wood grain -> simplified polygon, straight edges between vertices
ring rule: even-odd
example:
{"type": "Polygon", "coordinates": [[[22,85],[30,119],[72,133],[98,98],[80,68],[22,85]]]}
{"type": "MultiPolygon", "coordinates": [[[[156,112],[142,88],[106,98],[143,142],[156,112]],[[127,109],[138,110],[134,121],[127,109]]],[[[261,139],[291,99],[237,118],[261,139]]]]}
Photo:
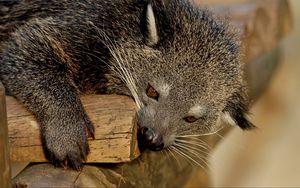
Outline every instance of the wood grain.
{"type": "MultiPolygon", "coordinates": [[[[112,95],[90,95],[81,97],[84,106],[95,127],[95,139],[89,141],[91,152],[88,156],[87,162],[124,162],[129,161],[135,158],[139,155],[137,148],[137,143],[135,138],[136,132],[135,121],[135,106],[133,101],[129,97],[112,95]]],[[[10,156],[12,161],[22,161],[41,162],[46,161],[43,151],[40,136],[39,125],[34,116],[30,112],[26,110],[24,106],[18,102],[15,98],[7,96],[6,98],[8,113],[8,125],[10,145],[11,151],[10,156]]]]}
{"type": "Polygon", "coordinates": [[[10,187],[10,175],[11,177],[10,170],[10,161],[9,156],[8,137],[8,132],[6,115],[5,96],[4,88],[0,81],[0,186],[3,187],[10,187]]]}

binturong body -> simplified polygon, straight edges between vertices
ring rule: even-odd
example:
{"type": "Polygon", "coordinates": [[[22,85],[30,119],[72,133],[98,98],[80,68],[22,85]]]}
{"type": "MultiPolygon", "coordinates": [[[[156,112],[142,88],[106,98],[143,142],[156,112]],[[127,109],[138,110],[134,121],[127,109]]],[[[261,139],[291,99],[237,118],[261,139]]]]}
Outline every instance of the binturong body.
{"type": "Polygon", "coordinates": [[[82,106],[79,95],[88,93],[119,94],[132,96],[137,106],[137,120],[141,145],[152,150],[159,150],[171,147],[184,136],[207,134],[218,129],[223,119],[244,129],[250,129],[254,127],[245,116],[248,110],[248,104],[243,77],[243,68],[239,61],[240,47],[235,32],[231,30],[226,22],[216,19],[209,11],[194,6],[185,0],[172,0],[168,1],[156,0],[151,1],[133,0],[104,0],[62,1],[54,0],[45,2],[36,0],[24,1],[21,7],[15,7],[12,12],[0,18],[0,24],[16,23],[2,49],[0,63],[0,78],[9,93],[21,101],[28,109],[34,113],[40,123],[45,152],[49,160],[56,165],[68,165],[76,169],[80,168],[89,151],[87,136],[93,136],[94,128],[82,106]],[[22,17],[19,10],[38,6],[44,11],[33,11],[32,16],[23,23],[17,24],[18,16],[22,17]]]}

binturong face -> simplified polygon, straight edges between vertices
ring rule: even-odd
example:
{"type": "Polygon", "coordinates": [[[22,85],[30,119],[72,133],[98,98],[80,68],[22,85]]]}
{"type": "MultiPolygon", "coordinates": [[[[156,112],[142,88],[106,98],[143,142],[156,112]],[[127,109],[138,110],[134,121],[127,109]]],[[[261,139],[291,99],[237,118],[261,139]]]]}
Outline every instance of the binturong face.
{"type": "Polygon", "coordinates": [[[176,12],[172,12],[175,6],[191,6],[190,4],[175,0],[166,10],[165,16],[171,15],[167,18],[171,25],[167,33],[161,33],[164,29],[158,29],[155,15],[150,4],[146,7],[147,29],[145,44],[138,44],[134,42],[124,42],[111,51],[113,59],[112,68],[123,81],[137,104],[137,121],[139,128],[139,140],[142,147],[157,151],[169,147],[174,147],[188,137],[209,134],[220,129],[221,121],[225,120],[244,129],[250,129],[254,127],[245,117],[247,110],[247,103],[245,99],[245,89],[242,77],[242,68],[239,62],[239,46],[234,34],[229,31],[227,25],[221,22],[215,21],[209,12],[195,8],[177,8],[176,12]]]}

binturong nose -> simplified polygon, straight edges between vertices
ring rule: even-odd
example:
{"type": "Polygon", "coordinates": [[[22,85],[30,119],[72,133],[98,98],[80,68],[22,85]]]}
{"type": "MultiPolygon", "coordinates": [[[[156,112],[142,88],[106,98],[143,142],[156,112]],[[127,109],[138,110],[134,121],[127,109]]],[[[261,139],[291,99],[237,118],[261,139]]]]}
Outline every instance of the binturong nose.
{"type": "Polygon", "coordinates": [[[138,136],[139,144],[141,148],[139,149],[149,149],[154,151],[158,151],[162,149],[163,149],[164,145],[162,138],[158,136],[156,132],[151,128],[145,127],[139,129],[138,136]]]}

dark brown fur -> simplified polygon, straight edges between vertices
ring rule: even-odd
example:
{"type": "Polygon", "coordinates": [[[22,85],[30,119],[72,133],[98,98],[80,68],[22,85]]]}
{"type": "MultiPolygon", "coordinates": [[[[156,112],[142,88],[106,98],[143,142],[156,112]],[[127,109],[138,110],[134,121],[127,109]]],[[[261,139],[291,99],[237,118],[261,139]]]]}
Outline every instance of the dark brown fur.
{"type": "Polygon", "coordinates": [[[140,126],[151,126],[161,133],[166,146],[172,144],[168,137],[196,132],[201,133],[215,123],[222,112],[228,112],[243,130],[254,127],[244,116],[247,111],[247,101],[245,97],[245,90],[242,78],[242,68],[239,63],[239,45],[235,36],[228,28],[227,23],[216,20],[208,11],[194,7],[186,1],[176,0],[165,3],[159,0],[155,0],[151,2],[154,11],[159,39],[157,43],[149,45],[149,34],[145,12],[148,2],[140,0],[86,0],[76,2],[67,0],[63,1],[21,0],[11,4],[0,3],[0,27],[3,50],[1,54],[0,77],[8,92],[16,97],[22,102],[35,114],[41,125],[41,130],[47,156],[53,163],[60,165],[67,164],[78,170],[88,154],[87,131],[92,137],[94,129],[81,104],[78,94],[85,93],[112,93],[132,95],[128,87],[119,76],[112,71],[116,60],[111,53],[120,53],[118,58],[129,61],[128,71],[136,78],[137,95],[146,107],[141,109],[138,113],[140,126]],[[170,92],[170,99],[155,108],[156,104],[143,99],[143,93],[149,83],[158,84],[160,80],[174,86],[170,92]],[[181,121],[187,111],[195,101],[200,101],[211,108],[207,115],[207,119],[200,124],[188,125],[181,121]],[[155,121],[149,115],[149,108],[157,114],[155,121]],[[161,124],[166,123],[164,119],[169,119],[167,128],[162,128],[161,124]]]}

